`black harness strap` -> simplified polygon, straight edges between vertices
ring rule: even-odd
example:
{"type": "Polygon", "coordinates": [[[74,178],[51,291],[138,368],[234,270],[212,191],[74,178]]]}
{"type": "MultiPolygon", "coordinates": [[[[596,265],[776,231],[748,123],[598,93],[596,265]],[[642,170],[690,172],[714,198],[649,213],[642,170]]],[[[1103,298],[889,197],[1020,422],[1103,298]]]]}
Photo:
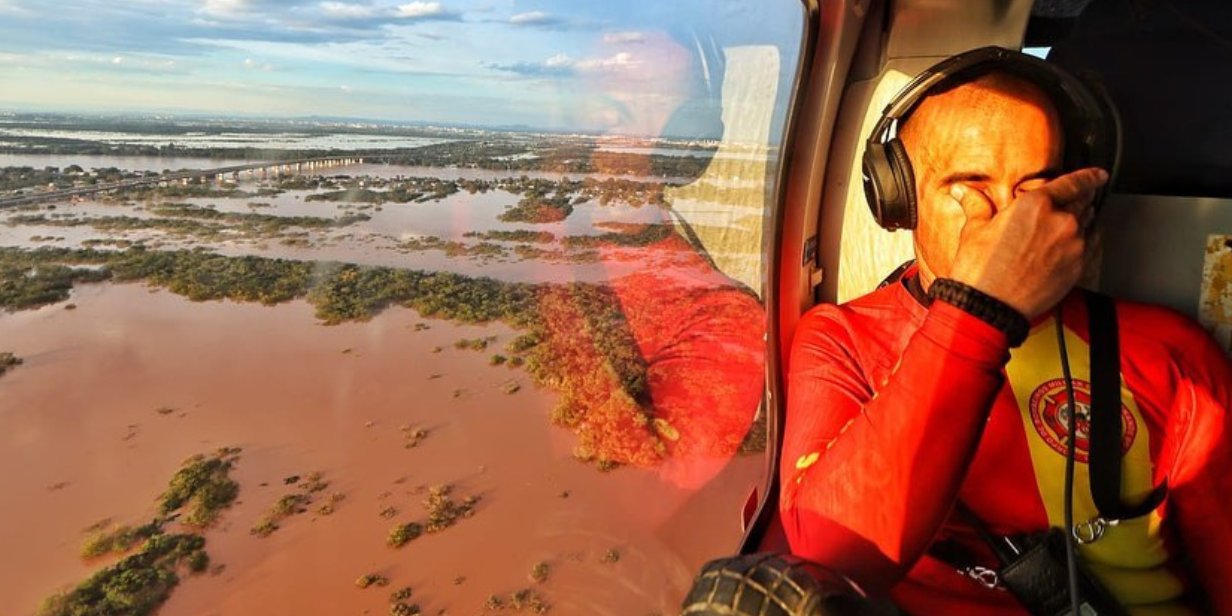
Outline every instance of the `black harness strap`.
{"type": "Polygon", "coordinates": [[[1110,520],[1130,519],[1146,515],[1161,504],[1167,493],[1167,480],[1152,491],[1146,500],[1136,505],[1126,505],[1121,499],[1122,477],[1122,459],[1121,382],[1119,364],[1119,343],[1115,303],[1109,296],[1087,290],[1085,294],[1090,336],[1091,417],[1089,423],[1089,470],[1091,493],[1101,517],[1110,520]]]}
{"type": "MultiPolygon", "coordinates": [[[[1090,360],[1091,402],[1089,426],[1089,453],[1088,470],[1092,495],[1101,518],[1108,521],[1127,520],[1148,514],[1162,503],[1167,493],[1167,480],[1155,488],[1143,502],[1129,507],[1121,499],[1122,467],[1121,380],[1119,362],[1119,342],[1115,304],[1110,296],[1088,291],[1085,295],[1090,337],[1090,360]]],[[[960,519],[968,523],[991,549],[1002,564],[1010,562],[1017,551],[1007,537],[998,536],[991,532],[983,521],[959,501],[954,512],[960,519]]],[[[939,541],[929,548],[930,555],[968,575],[980,566],[973,554],[963,546],[953,542],[939,541]]]]}

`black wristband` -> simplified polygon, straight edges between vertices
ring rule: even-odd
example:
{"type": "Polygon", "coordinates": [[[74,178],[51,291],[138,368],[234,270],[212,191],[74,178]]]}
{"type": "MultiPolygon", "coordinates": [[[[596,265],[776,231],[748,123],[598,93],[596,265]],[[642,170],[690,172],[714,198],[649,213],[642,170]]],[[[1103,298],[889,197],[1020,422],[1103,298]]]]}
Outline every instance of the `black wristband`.
{"type": "Polygon", "coordinates": [[[1025,316],[1005,303],[970,286],[951,279],[939,278],[934,281],[929,289],[929,296],[936,300],[944,301],[976,317],[1001,331],[1005,334],[1011,348],[1021,345],[1025,340],[1029,332],[1030,325],[1025,316]]]}

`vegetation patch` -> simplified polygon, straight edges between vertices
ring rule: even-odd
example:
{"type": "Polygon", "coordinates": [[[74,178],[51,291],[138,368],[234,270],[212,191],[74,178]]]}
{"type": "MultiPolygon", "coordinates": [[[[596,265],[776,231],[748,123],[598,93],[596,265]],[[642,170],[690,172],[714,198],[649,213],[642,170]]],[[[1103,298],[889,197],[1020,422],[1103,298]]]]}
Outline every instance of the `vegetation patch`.
{"type": "Polygon", "coordinates": [[[453,240],[446,240],[433,236],[424,236],[405,240],[400,246],[405,250],[416,251],[439,250],[444,252],[446,256],[453,258],[462,257],[494,258],[508,256],[508,251],[502,246],[485,241],[475,244],[469,244],[453,240]]]}
{"type": "Polygon", "coordinates": [[[7,251],[0,258],[0,308],[11,310],[30,308],[66,301],[74,284],[106,280],[110,276],[106,270],[76,267],[58,263],[44,262],[36,258],[23,258],[16,249],[0,249],[7,251]]]}
{"type": "Polygon", "coordinates": [[[80,551],[82,558],[91,559],[111,554],[122,554],[131,550],[148,539],[162,532],[161,523],[156,521],[136,527],[124,526],[100,529],[93,534],[84,542],[80,551]]]}
{"type": "MultiPolygon", "coordinates": [[[[318,471],[306,476],[302,482],[297,474],[283,480],[285,485],[296,485],[296,490],[281,497],[271,505],[265,514],[250,530],[250,534],[265,538],[280,528],[280,523],[292,516],[306,512],[319,493],[327,489],[329,485],[318,471]]],[[[328,515],[333,513],[335,505],[346,497],[341,493],[333,493],[317,510],[319,514],[328,515]]]]}
{"type": "MultiPolygon", "coordinates": [[[[23,359],[10,352],[0,352],[0,376],[2,376],[10,370],[23,363],[23,359]]],[[[0,280],[0,285],[4,284],[2,280],[0,280]]]]}
{"type": "Polygon", "coordinates": [[[396,602],[391,604],[389,612],[392,616],[420,616],[421,610],[417,604],[410,604],[403,602],[396,602]]]}
{"type": "Polygon", "coordinates": [[[543,583],[547,581],[550,569],[548,563],[541,561],[532,566],[529,576],[532,581],[536,583],[543,583]]]}
{"type": "Polygon", "coordinates": [[[223,448],[209,456],[198,455],[188,459],[171,480],[168,489],[160,496],[159,509],[161,514],[168,515],[180,509],[185,513],[181,521],[190,526],[201,528],[213,522],[221,511],[233,503],[239,492],[239,484],[230,478],[229,474],[241,451],[237,448],[223,448]]]}
{"type": "Polygon", "coordinates": [[[324,504],[323,502],[315,511],[320,515],[330,515],[335,512],[338,503],[345,500],[345,493],[339,492],[332,492],[324,504]]]}
{"type": "Polygon", "coordinates": [[[672,236],[674,231],[671,225],[663,224],[649,224],[634,228],[593,235],[571,236],[563,237],[563,245],[570,249],[590,248],[604,246],[645,247],[662,241],[672,236]]]}
{"type": "MultiPolygon", "coordinates": [[[[305,202],[322,201],[382,205],[386,203],[422,203],[443,199],[464,189],[468,189],[473,193],[475,187],[464,180],[455,180],[431,177],[413,177],[388,180],[381,178],[365,178],[361,181],[355,180],[346,183],[341,189],[305,196],[305,202]],[[374,190],[381,187],[385,190],[374,190]]],[[[305,189],[338,188],[339,185],[329,178],[307,178],[293,184],[285,183],[279,186],[284,189],[305,189]]]]}
{"type": "Polygon", "coordinates": [[[423,531],[423,526],[415,522],[395,526],[390,532],[387,541],[389,547],[399,548],[422,535],[423,531]]]}
{"type": "Polygon", "coordinates": [[[543,224],[564,221],[573,211],[573,207],[567,195],[563,200],[557,199],[535,198],[524,198],[516,205],[509,208],[497,216],[498,220],[505,222],[513,222],[543,224]]]}
{"type": "Polygon", "coordinates": [[[389,584],[388,578],[382,575],[374,573],[370,573],[362,576],[356,580],[355,585],[361,589],[365,589],[371,586],[383,587],[389,584]]]}
{"type": "Polygon", "coordinates": [[[439,532],[453,526],[459,519],[473,517],[475,506],[479,500],[479,496],[468,496],[460,502],[453,501],[451,497],[453,486],[446,484],[432,487],[429,491],[429,495],[423,504],[428,513],[428,522],[424,529],[430,533],[439,532]]]}
{"type": "Polygon", "coordinates": [[[405,425],[400,428],[404,441],[404,447],[409,449],[418,447],[429,435],[429,431],[425,428],[414,428],[408,425],[405,425]]]}
{"type": "MultiPolygon", "coordinates": [[[[164,527],[172,518],[164,515],[142,526],[110,529],[96,528],[97,534],[88,539],[82,550],[83,557],[92,558],[114,553],[133,552],[114,564],[99,571],[70,591],[54,595],[44,601],[38,612],[39,616],[80,616],[87,615],[128,616],[145,616],[154,612],[164,603],[184,573],[202,573],[209,567],[209,555],[204,551],[205,539],[197,533],[166,533],[164,527]]],[[[212,519],[235,500],[236,491],[223,486],[235,484],[226,475],[238,458],[239,448],[223,448],[210,455],[190,458],[175,475],[160,500],[160,512],[167,514],[183,506],[189,506],[189,514],[184,521],[186,525],[199,527],[191,517],[212,519]],[[167,510],[168,498],[179,499],[180,504],[167,510]]]]}
{"type": "Polygon", "coordinates": [[[456,349],[482,351],[486,349],[490,344],[496,340],[496,336],[489,336],[485,337],[480,337],[469,339],[462,339],[455,341],[454,346],[456,349]]]}
{"type": "Polygon", "coordinates": [[[469,496],[458,502],[452,499],[453,485],[444,484],[431,487],[428,492],[428,498],[422,503],[428,517],[424,523],[414,522],[399,525],[392,528],[386,542],[392,547],[399,548],[425,533],[435,533],[440,532],[456,524],[460,519],[473,517],[479,496],[469,496]]]}
{"type": "Polygon", "coordinates": [[[536,614],[544,614],[550,611],[551,606],[545,599],[530,588],[524,588],[515,591],[506,596],[495,594],[490,595],[485,602],[485,609],[492,611],[500,611],[505,610],[523,612],[528,612],[536,614]]]}
{"type": "Polygon", "coordinates": [[[197,219],[225,223],[228,229],[238,229],[249,235],[266,235],[275,233],[289,227],[313,229],[340,228],[371,219],[367,214],[348,214],[335,218],[304,216],[284,216],[264,214],[224,212],[187,203],[164,203],[148,208],[154,215],[163,217],[197,219]]]}
{"type": "Polygon", "coordinates": [[[546,262],[573,263],[598,263],[601,259],[600,253],[593,249],[576,249],[570,250],[541,248],[537,246],[528,244],[518,244],[513,247],[513,252],[522,259],[546,262]]]}
{"type": "MultiPolygon", "coordinates": [[[[274,239],[286,237],[295,229],[329,229],[345,227],[370,218],[364,214],[349,214],[336,218],[301,216],[282,216],[265,214],[225,212],[185,203],[165,203],[149,207],[154,217],[148,218],[125,216],[67,217],[40,214],[21,214],[8,217],[4,223],[10,227],[25,225],[60,227],[89,227],[99,232],[120,233],[135,231],[157,231],[171,235],[209,241],[216,241],[240,238],[251,239],[274,239]]],[[[95,245],[103,243],[100,239],[95,245]]]]}
{"type": "Polygon", "coordinates": [[[472,231],[464,233],[462,237],[474,238],[486,240],[532,243],[550,243],[555,241],[556,237],[553,233],[545,231],[517,230],[491,230],[482,232],[472,231]]]}

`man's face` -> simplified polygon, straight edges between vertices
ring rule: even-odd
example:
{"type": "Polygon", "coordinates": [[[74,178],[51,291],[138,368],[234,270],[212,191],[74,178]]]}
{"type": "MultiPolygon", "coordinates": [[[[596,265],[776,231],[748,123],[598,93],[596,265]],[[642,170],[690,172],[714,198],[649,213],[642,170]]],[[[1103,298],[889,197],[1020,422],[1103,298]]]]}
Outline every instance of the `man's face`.
{"type": "Polygon", "coordinates": [[[1033,189],[1061,173],[1063,137],[1053,104],[1040,89],[1013,76],[994,74],[926,99],[919,105],[900,134],[915,173],[920,223],[914,235],[915,251],[926,288],[935,278],[948,276],[959,245],[962,230],[969,217],[992,214],[1007,206],[1019,195],[1033,189]],[[989,212],[966,211],[950,194],[956,184],[983,194],[987,199],[967,201],[985,203],[976,207],[993,209],[989,212]]]}

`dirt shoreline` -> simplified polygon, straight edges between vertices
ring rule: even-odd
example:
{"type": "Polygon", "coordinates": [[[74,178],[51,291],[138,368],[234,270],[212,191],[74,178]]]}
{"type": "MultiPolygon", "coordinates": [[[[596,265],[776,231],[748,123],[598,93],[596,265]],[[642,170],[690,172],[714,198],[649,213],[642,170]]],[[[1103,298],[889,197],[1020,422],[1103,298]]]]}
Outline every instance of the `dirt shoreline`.
{"type": "Polygon", "coordinates": [[[159,616],[226,614],[387,614],[389,592],[410,585],[424,613],[482,613],[486,597],[532,586],[554,606],[551,614],[670,614],[702,561],[732,549],[739,535],[736,512],[763,471],[761,456],[742,457],[703,491],[689,492],[664,483],[651,472],[624,469],[605,475],[572,459],[573,436],[546,419],[555,397],[534,388],[523,371],[489,366],[487,358],[514,335],[505,325],[466,326],[421,318],[411,310],[392,308],[366,323],[320,326],[304,301],[271,307],[220,302],[198,303],[137,285],[84,285],[73,292],[74,311],[62,304],[0,316],[0,346],[26,359],[0,383],[0,492],[7,502],[0,515],[0,613],[30,614],[45,596],[83,580],[104,562],[83,563],[77,554],[86,528],[102,519],[131,524],[150,519],[158,495],[183,458],[229,445],[244,448],[233,477],[241,483],[239,502],[208,532],[206,549],[221,572],[185,578],[159,616]],[[317,471],[344,497],[329,516],[310,512],[292,517],[266,539],[248,533],[273,502],[291,490],[282,479],[317,471]],[[426,486],[453,483],[457,497],[480,496],[475,515],[440,533],[425,535],[396,551],[384,544],[393,524],[422,520],[426,486]],[[458,339],[496,335],[496,346],[483,353],[452,348],[458,339]],[[353,581],[367,572],[390,577],[390,587],[359,590],[353,581]],[[550,579],[538,587],[527,578],[535,562],[550,564],[550,579]],[[418,447],[406,448],[404,425],[429,431],[418,447]],[[501,386],[513,379],[523,385],[518,394],[504,394],[501,386]],[[622,556],[618,562],[602,562],[605,551],[615,548],[622,556]],[[400,512],[388,520],[379,513],[391,505],[400,512]]]}

